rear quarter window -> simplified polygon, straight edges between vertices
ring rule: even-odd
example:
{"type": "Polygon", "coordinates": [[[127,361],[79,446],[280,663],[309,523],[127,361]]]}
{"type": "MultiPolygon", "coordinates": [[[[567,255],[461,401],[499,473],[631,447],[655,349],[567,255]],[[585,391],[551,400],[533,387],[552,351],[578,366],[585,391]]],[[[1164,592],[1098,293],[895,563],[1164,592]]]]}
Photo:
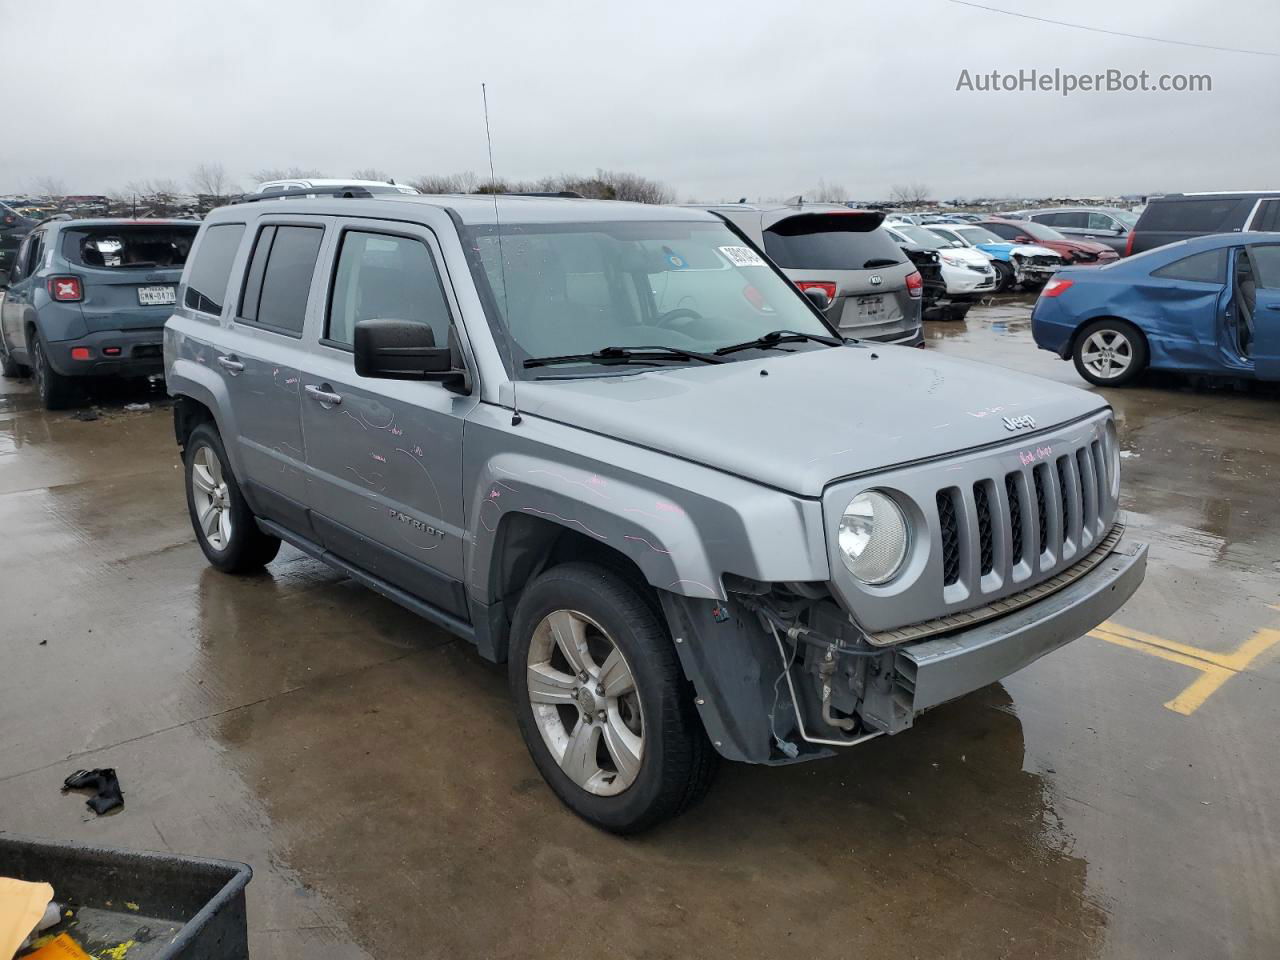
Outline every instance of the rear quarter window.
{"type": "Polygon", "coordinates": [[[230,277],[231,268],[245,229],[245,224],[218,224],[207,227],[199,243],[195,257],[190,268],[184,302],[188,308],[210,314],[221,314],[230,277]]]}
{"type": "Polygon", "coordinates": [[[1182,258],[1153,271],[1150,276],[1165,279],[1218,284],[1225,283],[1226,261],[1226,248],[1216,250],[1206,251],[1182,258]]]}
{"type": "Polygon", "coordinates": [[[885,230],[878,227],[871,230],[855,229],[865,225],[866,220],[842,214],[793,216],[763,231],[766,253],[781,267],[795,269],[860,270],[889,266],[906,262],[906,256],[885,230]]]}
{"type": "Polygon", "coordinates": [[[1139,221],[1138,229],[1142,231],[1159,231],[1205,233],[1225,232],[1242,227],[1246,208],[1252,206],[1252,202],[1238,197],[1220,197],[1216,198],[1181,198],[1164,200],[1156,199],[1150,202],[1139,221]]]}

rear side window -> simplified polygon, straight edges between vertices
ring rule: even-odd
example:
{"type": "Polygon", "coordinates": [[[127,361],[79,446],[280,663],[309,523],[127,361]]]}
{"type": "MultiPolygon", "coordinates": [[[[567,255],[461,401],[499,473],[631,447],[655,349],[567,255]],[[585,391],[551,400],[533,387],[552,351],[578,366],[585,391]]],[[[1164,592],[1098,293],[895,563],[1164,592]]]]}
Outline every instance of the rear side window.
{"type": "Polygon", "coordinates": [[[1242,216],[1236,212],[1246,201],[1233,197],[1162,200],[1157,199],[1150,202],[1140,221],[1142,231],[1163,231],[1205,233],[1223,232],[1242,226],[1242,216]]]}
{"type": "Polygon", "coordinates": [[[429,249],[418,239],[348,230],[343,236],[333,285],[326,336],[332,342],[346,346],[352,346],[355,323],[368,319],[398,319],[426,324],[432,328],[437,346],[448,344],[450,315],[438,272],[429,249]]]}
{"type": "Polygon", "coordinates": [[[1280,231],[1280,199],[1269,199],[1261,203],[1250,227],[1252,231],[1271,232],[1280,231]]]}
{"type": "Polygon", "coordinates": [[[280,225],[263,227],[255,243],[239,312],[239,320],[293,336],[301,336],[309,292],[323,234],[322,227],[280,225]]]}
{"type": "Polygon", "coordinates": [[[1225,283],[1226,256],[1227,250],[1224,248],[1196,254],[1177,260],[1152,272],[1151,276],[1165,279],[1220,284],[1225,283]]]}
{"type": "Polygon", "coordinates": [[[984,225],[988,230],[1000,237],[1007,240],[1012,240],[1017,236],[1025,232],[1020,228],[1011,224],[997,223],[989,223],[984,225]]]}
{"type": "Polygon", "coordinates": [[[179,268],[185,265],[198,230],[198,224],[180,226],[109,225],[80,228],[63,231],[62,252],[65,259],[74,264],[97,269],[128,269],[179,268]]]}
{"type": "Polygon", "coordinates": [[[191,266],[184,303],[188,308],[210,314],[221,314],[233,261],[245,229],[245,224],[216,224],[208,227],[200,241],[198,253],[191,266]]]}
{"type": "Polygon", "coordinates": [[[1254,265],[1260,285],[1269,289],[1280,289],[1280,245],[1270,244],[1250,247],[1250,256],[1254,265]]]}
{"type": "Polygon", "coordinates": [[[836,213],[795,216],[782,221],[765,230],[764,237],[766,252],[781,267],[795,269],[860,270],[891,266],[905,262],[907,258],[886,232],[878,227],[866,231],[867,218],[836,213]]]}

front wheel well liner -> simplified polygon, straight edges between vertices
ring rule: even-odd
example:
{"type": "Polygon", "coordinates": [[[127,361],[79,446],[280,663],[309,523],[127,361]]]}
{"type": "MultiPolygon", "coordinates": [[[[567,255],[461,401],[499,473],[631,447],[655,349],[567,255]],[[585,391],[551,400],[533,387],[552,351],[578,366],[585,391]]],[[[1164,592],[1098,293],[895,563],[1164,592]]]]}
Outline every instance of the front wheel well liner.
{"type": "Polygon", "coordinates": [[[634,586],[665,622],[659,598],[633,559],[587,535],[570,529],[548,519],[524,514],[509,514],[501,521],[495,540],[489,577],[489,594],[492,604],[500,613],[493,627],[493,650],[499,662],[505,661],[512,613],[525,586],[537,575],[550,568],[571,561],[584,561],[599,564],[617,573],[634,586]]]}

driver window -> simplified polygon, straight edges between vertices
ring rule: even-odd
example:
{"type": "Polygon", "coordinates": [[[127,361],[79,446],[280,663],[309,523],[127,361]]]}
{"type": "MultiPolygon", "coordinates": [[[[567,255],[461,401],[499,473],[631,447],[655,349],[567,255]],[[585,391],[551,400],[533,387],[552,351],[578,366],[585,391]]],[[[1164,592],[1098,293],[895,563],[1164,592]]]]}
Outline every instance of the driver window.
{"type": "Polygon", "coordinates": [[[332,291],[326,336],[334,344],[351,347],[355,323],[367,319],[395,319],[425,323],[432,328],[437,346],[447,346],[451,316],[435,264],[428,247],[419,239],[348,230],[343,236],[332,291]]]}
{"type": "Polygon", "coordinates": [[[1116,223],[1111,217],[1104,214],[1096,213],[1090,213],[1088,216],[1088,229],[1100,231],[1112,231],[1116,229],[1116,223]]]}

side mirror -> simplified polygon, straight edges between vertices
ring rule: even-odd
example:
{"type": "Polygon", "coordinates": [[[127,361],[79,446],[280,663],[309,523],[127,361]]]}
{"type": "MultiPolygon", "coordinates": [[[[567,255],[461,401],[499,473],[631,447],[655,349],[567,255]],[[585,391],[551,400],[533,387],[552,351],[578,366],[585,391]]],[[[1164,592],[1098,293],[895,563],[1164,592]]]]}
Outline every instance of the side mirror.
{"type": "Polygon", "coordinates": [[[823,288],[816,287],[808,287],[802,291],[804,296],[820,311],[824,311],[831,305],[831,299],[823,288]]]}
{"type": "Polygon", "coordinates": [[[454,351],[449,346],[437,347],[431,327],[424,323],[393,319],[368,319],[355,324],[353,341],[355,371],[359,376],[387,379],[435,381],[451,387],[467,383],[466,370],[454,366],[454,351]]]}

